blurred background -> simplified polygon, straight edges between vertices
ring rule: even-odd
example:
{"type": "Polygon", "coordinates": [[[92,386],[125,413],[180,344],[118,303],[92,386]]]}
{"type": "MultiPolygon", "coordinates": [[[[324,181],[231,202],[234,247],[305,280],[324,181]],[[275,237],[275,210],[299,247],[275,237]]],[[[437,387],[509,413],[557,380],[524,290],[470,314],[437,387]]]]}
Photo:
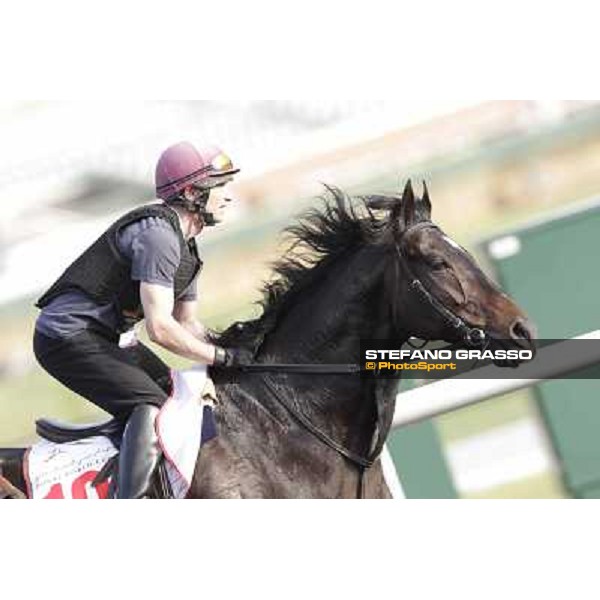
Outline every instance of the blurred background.
{"type": "MultiPolygon", "coordinates": [[[[224,327],[232,321],[256,316],[261,283],[269,276],[269,264],[285,249],[278,232],[323,192],[322,183],[336,185],[351,193],[398,193],[406,178],[428,180],[434,208],[434,219],[451,235],[475,253],[487,269],[540,322],[546,337],[570,336],[597,328],[592,316],[552,329],[565,305],[550,306],[553,287],[565,289],[561,279],[572,263],[564,259],[570,251],[583,258],[587,248],[573,242],[593,244],[600,186],[600,103],[589,101],[427,101],[266,100],[260,101],[212,101],[88,103],[26,102],[0,104],[0,200],[4,211],[0,226],[0,446],[15,446],[34,441],[34,420],[41,415],[82,422],[104,418],[100,411],[60,386],[37,366],[30,347],[36,314],[34,301],[76,256],[125,211],[154,199],[153,181],[156,159],[167,146],[182,140],[220,145],[243,171],[230,191],[238,200],[226,226],[202,234],[198,242],[206,266],[200,282],[201,318],[210,327],[224,327]]],[[[400,476],[410,497],[549,497],[594,496],[600,485],[600,453],[595,450],[595,415],[580,405],[577,414],[558,414],[565,402],[551,405],[542,388],[492,400],[395,434],[391,446],[400,476]],[[588,422],[589,444],[582,446],[579,423],[588,422]]],[[[576,279],[568,285],[575,304],[582,291],[576,279]]],[[[581,395],[581,390],[561,391],[558,398],[581,395]]],[[[174,367],[187,364],[161,352],[174,367]]]]}

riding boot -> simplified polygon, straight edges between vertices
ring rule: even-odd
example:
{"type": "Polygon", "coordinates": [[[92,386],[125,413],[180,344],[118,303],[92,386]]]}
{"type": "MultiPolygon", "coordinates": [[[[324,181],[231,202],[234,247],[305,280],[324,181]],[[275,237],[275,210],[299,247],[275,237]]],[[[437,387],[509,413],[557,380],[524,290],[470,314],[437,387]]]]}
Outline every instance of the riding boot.
{"type": "Polygon", "coordinates": [[[134,409],[127,423],[123,436],[120,450],[116,499],[136,499],[147,497],[154,473],[157,467],[162,454],[155,429],[155,420],[159,411],[158,407],[151,405],[140,405],[134,409]]]}

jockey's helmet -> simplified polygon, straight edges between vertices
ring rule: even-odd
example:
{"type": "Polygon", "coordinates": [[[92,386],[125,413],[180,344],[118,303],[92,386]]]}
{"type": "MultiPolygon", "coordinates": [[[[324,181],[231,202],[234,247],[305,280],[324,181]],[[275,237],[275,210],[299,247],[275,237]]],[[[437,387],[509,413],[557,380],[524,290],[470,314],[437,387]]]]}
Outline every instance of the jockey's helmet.
{"type": "Polygon", "coordinates": [[[188,142],[181,142],[166,149],[162,154],[156,166],[155,180],[157,197],[166,201],[176,199],[186,187],[190,185],[208,190],[228,183],[239,170],[234,167],[230,158],[219,148],[215,146],[208,146],[198,149],[188,142]]]}

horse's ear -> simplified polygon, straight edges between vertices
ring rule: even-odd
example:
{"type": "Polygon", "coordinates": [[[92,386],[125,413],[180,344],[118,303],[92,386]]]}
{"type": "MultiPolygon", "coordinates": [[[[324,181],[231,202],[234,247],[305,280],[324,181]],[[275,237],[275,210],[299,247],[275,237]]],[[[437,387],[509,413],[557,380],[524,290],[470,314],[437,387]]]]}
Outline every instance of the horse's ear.
{"type": "Polygon", "coordinates": [[[404,190],[400,207],[400,217],[405,227],[410,227],[416,220],[416,202],[411,180],[409,178],[404,190]]]}
{"type": "Polygon", "coordinates": [[[426,218],[430,219],[432,212],[432,207],[428,190],[427,183],[423,180],[423,195],[421,201],[423,211],[425,214],[426,218]]]}

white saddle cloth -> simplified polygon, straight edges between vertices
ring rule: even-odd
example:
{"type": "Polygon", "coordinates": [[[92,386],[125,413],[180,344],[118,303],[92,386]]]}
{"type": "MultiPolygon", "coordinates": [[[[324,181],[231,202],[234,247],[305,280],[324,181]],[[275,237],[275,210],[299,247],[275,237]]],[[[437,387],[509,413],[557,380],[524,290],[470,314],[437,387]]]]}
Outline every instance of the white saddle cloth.
{"type": "MultiPolygon", "coordinates": [[[[169,479],[176,498],[184,498],[190,487],[201,443],[204,406],[212,407],[214,402],[214,388],[203,365],[187,371],[172,371],[173,392],[159,413],[155,425],[161,447],[165,455],[169,479]]],[[[105,499],[108,492],[108,483],[95,487],[91,484],[104,465],[117,454],[117,450],[109,439],[104,437],[95,437],[71,443],[57,444],[43,440],[33,446],[28,450],[24,464],[25,477],[28,485],[28,497],[35,499],[55,498],[72,499],[105,499]]]]}

